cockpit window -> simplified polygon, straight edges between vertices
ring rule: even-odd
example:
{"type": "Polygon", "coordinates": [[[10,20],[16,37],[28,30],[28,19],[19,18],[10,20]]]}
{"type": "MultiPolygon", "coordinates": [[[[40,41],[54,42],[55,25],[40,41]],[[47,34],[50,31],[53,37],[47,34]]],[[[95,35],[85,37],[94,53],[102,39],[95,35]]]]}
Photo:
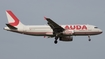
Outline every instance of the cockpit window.
{"type": "Polygon", "coordinates": [[[99,27],[95,27],[93,28],[97,28],[99,27]]]}

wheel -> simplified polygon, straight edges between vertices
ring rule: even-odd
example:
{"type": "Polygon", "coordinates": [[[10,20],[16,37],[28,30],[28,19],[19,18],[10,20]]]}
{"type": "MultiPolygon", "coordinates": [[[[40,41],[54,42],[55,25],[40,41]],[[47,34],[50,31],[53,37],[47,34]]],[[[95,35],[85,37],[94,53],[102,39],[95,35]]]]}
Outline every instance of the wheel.
{"type": "Polygon", "coordinates": [[[55,40],[54,43],[57,44],[59,42],[55,40]]]}
{"type": "Polygon", "coordinates": [[[88,36],[88,40],[91,41],[90,36],[89,34],[88,36]]]}
{"type": "Polygon", "coordinates": [[[88,40],[91,41],[91,39],[88,40]]]}

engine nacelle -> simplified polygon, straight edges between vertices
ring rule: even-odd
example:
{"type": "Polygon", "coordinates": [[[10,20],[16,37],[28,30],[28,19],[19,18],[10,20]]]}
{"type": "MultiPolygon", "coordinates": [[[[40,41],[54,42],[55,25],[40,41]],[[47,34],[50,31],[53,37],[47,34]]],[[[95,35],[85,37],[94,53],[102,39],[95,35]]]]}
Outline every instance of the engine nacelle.
{"type": "Polygon", "coordinates": [[[73,41],[73,37],[71,36],[63,36],[65,37],[60,37],[60,39],[58,40],[63,41],[73,41]]]}
{"type": "Polygon", "coordinates": [[[75,32],[72,30],[66,30],[62,32],[64,33],[62,34],[67,35],[71,35],[75,32]]]}

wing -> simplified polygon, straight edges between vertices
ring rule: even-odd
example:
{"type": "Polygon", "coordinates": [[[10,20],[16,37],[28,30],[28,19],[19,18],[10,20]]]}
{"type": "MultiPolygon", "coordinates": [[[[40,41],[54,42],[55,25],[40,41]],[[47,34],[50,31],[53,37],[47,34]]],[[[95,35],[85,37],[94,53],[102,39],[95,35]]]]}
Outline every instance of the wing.
{"type": "Polygon", "coordinates": [[[48,23],[47,24],[52,28],[54,33],[56,34],[57,33],[64,32],[62,31],[66,30],[59,25],[53,21],[49,18],[44,17],[47,21],[48,23]]]}

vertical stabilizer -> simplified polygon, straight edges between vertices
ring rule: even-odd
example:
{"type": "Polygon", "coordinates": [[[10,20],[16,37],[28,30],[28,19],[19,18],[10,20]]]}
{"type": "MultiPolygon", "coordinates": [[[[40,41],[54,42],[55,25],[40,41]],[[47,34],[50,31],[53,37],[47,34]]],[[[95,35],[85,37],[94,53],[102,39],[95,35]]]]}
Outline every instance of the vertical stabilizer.
{"type": "Polygon", "coordinates": [[[15,27],[23,27],[24,26],[20,21],[13,13],[11,10],[6,10],[6,13],[8,21],[9,24],[15,27]]]}

